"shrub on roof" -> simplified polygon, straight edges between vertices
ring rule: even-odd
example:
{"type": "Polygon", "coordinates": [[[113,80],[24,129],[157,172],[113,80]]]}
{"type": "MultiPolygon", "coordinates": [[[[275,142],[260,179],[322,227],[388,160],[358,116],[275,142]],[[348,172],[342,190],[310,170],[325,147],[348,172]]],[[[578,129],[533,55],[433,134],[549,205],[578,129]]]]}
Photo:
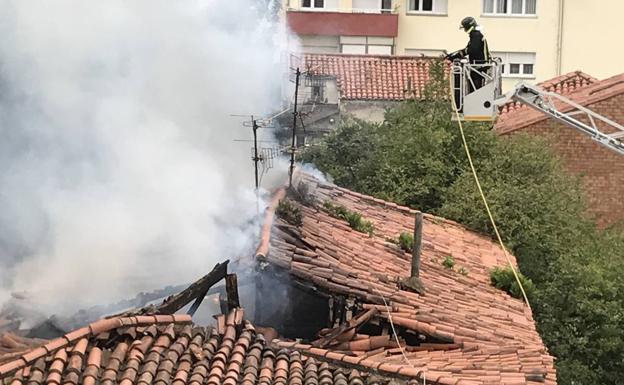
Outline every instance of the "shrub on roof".
{"type": "MultiPolygon", "coordinates": [[[[506,292],[515,298],[524,300],[522,292],[511,268],[508,266],[504,268],[496,267],[490,271],[490,281],[493,286],[506,292]]],[[[533,282],[521,273],[516,270],[520,282],[530,302],[533,297],[534,299],[535,289],[533,282]]]]}
{"type": "Polygon", "coordinates": [[[414,239],[413,234],[406,232],[401,232],[398,238],[398,244],[403,251],[410,253],[412,253],[414,245],[414,239]]]}
{"type": "Polygon", "coordinates": [[[302,215],[300,209],[289,199],[286,198],[279,201],[278,205],[276,209],[276,215],[290,224],[298,227],[302,225],[302,215]]]}
{"type": "Polygon", "coordinates": [[[455,262],[453,258],[450,256],[446,256],[441,263],[445,268],[451,269],[455,266],[455,262]]]}
{"type": "Polygon", "coordinates": [[[401,232],[398,237],[394,238],[389,237],[385,240],[398,246],[403,251],[408,253],[412,253],[414,244],[414,239],[412,234],[407,232],[401,232]]]}
{"type": "Polygon", "coordinates": [[[331,216],[340,219],[347,221],[347,222],[351,228],[359,232],[366,233],[370,236],[372,236],[374,231],[374,225],[369,221],[364,219],[360,213],[355,212],[348,209],[342,205],[335,205],[328,201],[326,201],[323,206],[328,212],[331,216]]]}

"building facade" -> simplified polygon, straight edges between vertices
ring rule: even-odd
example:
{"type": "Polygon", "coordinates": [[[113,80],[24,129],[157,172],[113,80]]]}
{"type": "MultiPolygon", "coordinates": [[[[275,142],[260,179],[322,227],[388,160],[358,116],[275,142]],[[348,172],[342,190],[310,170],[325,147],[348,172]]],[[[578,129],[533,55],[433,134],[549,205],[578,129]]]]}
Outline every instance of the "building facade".
{"type": "MultiPolygon", "coordinates": [[[[565,169],[571,174],[579,177],[585,190],[589,213],[599,227],[624,224],[624,183],[624,156],[594,141],[590,136],[554,120],[539,112],[532,110],[525,106],[515,105],[502,113],[495,127],[496,132],[503,137],[524,133],[547,138],[562,161],[565,169]]],[[[543,88],[562,94],[573,101],[613,121],[620,123],[624,122],[624,73],[601,81],[581,73],[571,73],[541,84],[543,88]]],[[[613,129],[598,121],[599,128],[608,133],[614,133],[613,129]]],[[[588,123],[584,117],[583,122],[588,123]]]]}
{"type": "Polygon", "coordinates": [[[624,2],[617,0],[604,0],[598,3],[584,0],[285,0],[286,21],[299,40],[302,52],[321,53],[411,55],[440,56],[445,49],[450,52],[465,46],[467,39],[466,34],[458,28],[460,19],[469,15],[474,16],[482,26],[492,52],[504,61],[504,87],[508,88],[519,80],[540,81],[580,69],[601,79],[622,72],[619,57],[624,58],[624,53],[611,42],[610,36],[621,36],[624,32],[624,25],[617,19],[624,11],[624,2]]]}

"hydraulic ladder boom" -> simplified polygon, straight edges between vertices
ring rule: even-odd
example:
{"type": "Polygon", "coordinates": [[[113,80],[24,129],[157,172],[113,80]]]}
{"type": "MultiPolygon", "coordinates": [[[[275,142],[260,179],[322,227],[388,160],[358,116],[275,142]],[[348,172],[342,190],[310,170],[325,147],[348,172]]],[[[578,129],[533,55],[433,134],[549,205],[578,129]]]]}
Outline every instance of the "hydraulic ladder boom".
{"type": "Polygon", "coordinates": [[[515,100],[551,117],[558,121],[576,129],[588,135],[597,142],[623,155],[624,155],[624,126],[617,123],[586,108],[556,93],[546,91],[537,86],[524,82],[520,82],[512,91],[508,93],[502,98],[496,101],[495,104],[500,105],[506,103],[509,99],[515,100]],[[599,121],[604,123],[604,127],[608,129],[608,133],[601,129],[597,124],[599,121]],[[583,122],[580,118],[585,117],[588,123],[583,122]]]}
{"type": "Polygon", "coordinates": [[[577,130],[587,135],[593,140],[610,149],[624,156],[624,126],[592,111],[585,107],[559,94],[547,91],[537,86],[524,82],[518,83],[512,91],[502,95],[501,90],[501,69],[502,63],[497,59],[481,64],[472,64],[465,60],[456,60],[452,63],[450,76],[452,97],[460,120],[473,120],[492,121],[497,117],[499,107],[512,100],[519,102],[577,130]]]}

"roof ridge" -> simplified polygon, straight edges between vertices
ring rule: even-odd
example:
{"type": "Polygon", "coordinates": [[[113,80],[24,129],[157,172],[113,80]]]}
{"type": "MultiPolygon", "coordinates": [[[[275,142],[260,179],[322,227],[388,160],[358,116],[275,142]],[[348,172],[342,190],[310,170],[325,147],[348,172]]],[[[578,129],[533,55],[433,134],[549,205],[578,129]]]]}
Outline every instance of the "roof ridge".
{"type": "Polygon", "coordinates": [[[260,232],[260,241],[253,256],[262,258],[267,256],[269,249],[270,234],[275,215],[275,211],[280,200],[282,200],[286,195],[286,187],[282,186],[274,193],[269,204],[266,208],[264,217],[260,232]]]}
{"type": "Polygon", "coordinates": [[[351,58],[374,59],[388,58],[391,59],[402,59],[406,60],[413,59],[420,59],[428,61],[438,60],[438,58],[429,56],[419,55],[399,55],[377,54],[359,54],[337,53],[304,53],[303,56],[306,57],[330,57],[351,58]]]}
{"type": "Polygon", "coordinates": [[[70,332],[41,346],[34,348],[23,353],[19,358],[8,362],[0,366],[0,377],[3,377],[18,370],[26,367],[42,357],[67,347],[77,341],[95,336],[121,327],[136,326],[144,326],[158,324],[186,324],[190,323],[192,319],[190,315],[184,314],[176,314],[172,315],[149,315],[125,317],[117,316],[119,317],[106,318],[93,322],[86,326],[70,332]]]}
{"type": "Polygon", "coordinates": [[[538,83],[538,85],[549,84],[553,84],[560,83],[561,81],[570,79],[576,77],[580,77],[597,83],[598,79],[580,70],[575,70],[558,76],[550,79],[548,79],[542,82],[538,83]]]}
{"type": "MultiPolygon", "coordinates": [[[[286,186],[284,185],[277,189],[273,194],[270,201],[265,210],[264,217],[261,227],[260,234],[260,240],[256,248],[254,255],[255,258],[265,258],[269,252],[270,244],[270,237],[275,215],[275,211],[279,203],[286,195],[286,186]]],[[[355,196],[368,202],[368,203],[382,205],[387,208],[394,209],[407,214],[416,214],[419,210],[413,209],[407,206],[400,205],[393,202],[384,200],[373,196],[357,192],[328,182],[322,181],[310,174],[296,169],[295,173],[313,178],[317,183],[332,187],[340,191],[355,196]]],[[[492,237],[474,230],[460,223],[447,218],[428,213],[422,213],[423,217],[435,223],[441,222],[483,237],[493,240],[492,237]]]]}
{"type": "MultiPolygon", "coordinates": [[[[361,193],[329,183],[319,181],[319,183],[323,183],[334,186],[337,189],[346,193],[356,196],[369,202],[369,203],[380,204],[386,207],[398,210],[398,211],[415,215],[420,210],[413,209],[407,206],[402,205],[389,201],[374,197],[374,196],[361,193]]],[[[492,237],[469,228],[469,227],[453,220],[440,216],[429,213],[422,212],[424,217],[435,222],[442,222],[462,229],[478,235],[486,237],[493,240],[494,238],[492,237]]]]}

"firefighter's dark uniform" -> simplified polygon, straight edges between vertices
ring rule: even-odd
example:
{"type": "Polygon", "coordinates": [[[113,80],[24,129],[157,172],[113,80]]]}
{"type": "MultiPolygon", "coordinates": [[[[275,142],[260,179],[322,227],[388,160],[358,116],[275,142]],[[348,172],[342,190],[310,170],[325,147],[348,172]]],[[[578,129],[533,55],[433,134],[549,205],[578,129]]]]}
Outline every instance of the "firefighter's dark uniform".
{"type": "MultiPolygon", "coordinates": [[[[471,27],[468,31],[469,37],[469,41],[467,47],[457,52],[451,59],[461,58],[467,56],[468,56],[470,64],[480,64],[487,63],[490,59],[490,55],[487,41],[483,34],[475,27],[471,27]]],[[[483,86],[483,78],[478,72],[471,72],[471,78],[477,90],[483,86]]],[[[486,72],[485,68],[482,72],[486,72]]]]}
{"type": "MultiPolygon", "coordinates": [[[[470,35],[468,44],[465,48],[450,54],[446,55],[445,59],[453,61],[468,56],[470,64],[487,64],[490,60],[490,55],[487,41],[481,32],[475,19],[469,16],[462,19],[460,28],[470,35]]],[[[484,86],[484,77],[481,75],[488,71],[488,67],[485,66],[477,70],[474,68],[470,68],[470,77],[468,94],[484,86]]],[[[461,112],[463,108],[461,104],[461,89],[455,86],[454,96],[455,104],[461,112]]],[[[460,74],[455,73],[454,83],[459,84],[461,78],[460,74]]]]}

